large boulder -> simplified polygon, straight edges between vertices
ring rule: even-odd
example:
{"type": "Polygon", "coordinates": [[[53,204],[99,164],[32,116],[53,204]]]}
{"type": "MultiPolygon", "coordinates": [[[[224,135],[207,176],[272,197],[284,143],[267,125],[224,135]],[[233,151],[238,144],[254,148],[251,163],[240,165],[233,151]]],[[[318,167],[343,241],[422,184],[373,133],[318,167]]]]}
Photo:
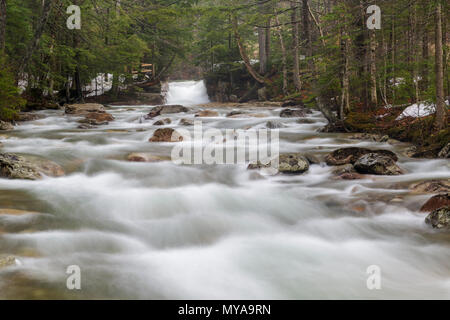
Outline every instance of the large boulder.
{"type": "Polygon", "coordinates": [[[442,194],[436,195],[432,197],[421,207],[420,211],[423,212],[430,212],[445,206],[450,206],[450,193],[445,193],[447,194],[442,194]]]}
{"type": "Polygon", "coordinates": [[[219,115],[219,113],[215,111],[208,110],[204,110],[202,111],[198,111],[200,112],[196,113],[195,117],[218,117],[219,115]]]}
{"type": "Polygon", "coordinates": [[[55,177],[64,175],[64,171],[61,166],[49,160],[35,157],[25,157],[20,155],[8,153],[0,153],[0,177],[11,179],[37,180],[43,178],[42,174],[55,177]]]}
{"type": "Polygon", "coordinates": [[[395,161],[399,160],[395,153],[387,150],[372,150],[363,148],[353,147],[345,148],[338,149],[326,156],[325,160],[328,165],[333,166],[348,164],[350,163],[353,164],[363,155],[371,153],[386,156],[390,158],[395,161]]]}
{"type": "Polygon", "coordinates": [[[397,166],[395,162],[392,157],[387,156],[375,153],[370,153],[362,156],[355,162],[354,166],[357,172],[363,174],[386,175],[398,175],[403,174],[403,170],[397,166]]]}
{"type": "Polygon", "coordinates": [[[305,110],[301,109],[284,109],[286,110],[282,110],[280,114],[280,117],[285,118],[306,117],[306,113],[305,110]]]}
{"type": "Polygon", "coordinates": [[[446,159],[450,158],[450,142],[439,152],[438,157],[441,158],[448,158],[446,159]]]}
{"type": "Polygon", "coordinates": [[[14,128],[14,127],[11,123],[5,122],[0,120],[0,131],[6,131],[13,130],[14,128]]]}
{"type": "Polygon", "coordinates": [[[115,120],[115,119],[111,114],[104,112],[103,113],[99,112],[90,112],[86,114],[84,119],[79,122],[91,125],[105,125],[110,124],[108,123],[115,120]]]}
{"type": "Polygon", "coordinates": [[[104,106],[100,104],[91,103],[87,103],[85,104],[77,104],[67,105],[65,108],[65,112],[66,114],[75,115],[85,115],[85,114],[93,112],[102,113],[106,112],[104,106]]]}
{"type": "Polygon", "coordinates": [[[426,223],[431,225],[433,228],[442,229],[446,228],[446,229],[450,228],[450,207],[446,206],[438,209],[434,211],[427,216],[425,220],[426,223]]]}
{"type": "Polygon", "coordinates": [[[165,105],[161,106],[158,106],[152,109],[150,113],[146,116],[147,119],[151,119],[156,117],[160,115],[169,114],[181,113],[185,113],[189,111],[189,109],[183,106],[179,105],[165,105]]]}
{"type": "Polygon", "coordinates": [[[149,140],[149,142],[179,142],[183,141],[183,136],[182,136],[175,130],[171,128],[164,128],[156,130],[152,137],[149,140]]]}

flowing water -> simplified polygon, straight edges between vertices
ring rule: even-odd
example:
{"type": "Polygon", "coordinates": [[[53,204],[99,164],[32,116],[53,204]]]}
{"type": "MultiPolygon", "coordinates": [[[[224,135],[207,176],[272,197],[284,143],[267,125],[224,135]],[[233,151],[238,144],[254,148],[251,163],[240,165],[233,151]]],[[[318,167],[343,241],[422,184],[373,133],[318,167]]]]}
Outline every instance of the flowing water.
{"type": "MultiPolygon", "coordinates": [[[[394,177],[368,177],[363,180],[344,181],[332,179],[332,167],[314,164],[306,174],[299,176],[261,176],[242,165],[176,165],[169,161],[157,163],[132,163],[125,160],[130,152],[147,152],[163,156],[170,155],[173,144],[148,142],[156,127],[141,118],[152,106],[118,107],[108,109],[117,119],[109,125],[89,130],[77,129],[79,118],[65,116],[63,111],[42,111],[46,118],[22,124],[2,139],[2,151],[43,156],[62,165],[67,172],[64,177],[30,181],[0,179],[0,207],[35,211],[40,213],[24,215],[0,215],[0,254],[17,256],[18,265],[0,270],[0,298],[51,299],[107,298],[155,299],[253,299],[450,298],[450,239],[447,233],[435,231],[424,223],[424,214],[416,212],[429,196],[411,194],[406,187],[415,181],[450,178],[449,160],[414,160],[401,155],[403,146],[352,140],[343,135],[316,132],[327,123],[318,111],[309,116],[311,124],[300,124],[294,119],[279,119],[280,108],[247,107],[249,113],[265,113],[265,118],[225,118],[226,114],[235,109],[218,106],[208,108],[219,112],[220,117],[203,118],[203,127],[224,129],[263,128],[268,120],[282,121],[287,126],[280,130],[280,152],[309,152],[320,157],[339,147],[352,146],[391,149],[400,155],[399,164],[410,173],[394,177]],[[66,268],[76,264],[81,268],[82,290],[69,291],[66,287],[66,268]],[[377,265],[381,271],[381,290],[367,290],[367,267],[377,265]]],[[[208,102],[203,82],[170,83],[168,102],[192,105],[190,114],[163,115],[172,119],[170,127],[177,128],[180,118],[193,118],[198,103],[208,102]]]]}

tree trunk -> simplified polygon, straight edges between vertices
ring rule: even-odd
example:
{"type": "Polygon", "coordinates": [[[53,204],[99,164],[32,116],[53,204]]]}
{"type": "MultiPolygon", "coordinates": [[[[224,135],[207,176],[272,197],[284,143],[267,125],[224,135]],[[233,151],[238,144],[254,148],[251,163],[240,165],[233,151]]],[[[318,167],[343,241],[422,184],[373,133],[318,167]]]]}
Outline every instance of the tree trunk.
{"type": "Polygon", "coordinates": [[[418,67],[419,59],[419,52],[417,44],[417,14],[415,4],[411,8],[410,18],[411,22],[410,29],[411,27],[411,43],[412,65],[413,63],[412,70],[413,68],[412,74],[414,89],[415,92],[414,99],[417,104],[420,100],[419,85],[419,71],[418,67]]]}
{"type": "Polygon", "coordinates": [[[6,0],[0,0],[0,55],[4,52],[6,40],[6,13],[7,15],[6,8],[6,0]]]}
{"type": "MultiPolygon", "coordinates": [[[[422,76],[421,85],[421,90],[425,92],[428,88],[429,80],[428,59],[429,61],[429,39],[428,26],[426,21],[424,21],[423,29],[422,46],[422,63],[421,78],[422,76]]],[[[424,12],[426,12],[425,10],[424,8],[424,12]]]]}
{"type": "Polygon", "coordinates": [[[300,92],[301,90],[300,72],[299,67],[299,34],[297,16],[297,7],[295,2],[291,2],[291,6],[292,12],[291,17],[293,41],[292,52],[293,50],[293,74],[294,84],[297,92],[300,92]]]}
{"type": "Polygon", "coordinates": [[[31,42],[28,47],[22,60],[18,68],[18,77],[20,78],[27,67],[33,55],[39,44],[40,39],[43,33],[55,1],[51,0],[43,0],[43,5],[41,17],[36,28],[34,35],[31,42]]]}
{"type": "Polygon", "coordinates": [[[349,79],[349,70],[350,48],[350,41],[349,36],[347,31],[347,27],[345,24],[342,34],[341,44],[343,60],[342,81],[342,92],[340,110],[340,120],[344,120],[345,112],[348,112],[350,110],[350,106],[349,79]]]}
{"type": "MultiPolygon", "coordinates": [[[[259,71],[261,75],[265,75],[267,71],[267,47],[266,49],[267,42],[266,35],[267,31],[265,27],[258,27],[258,35],[259,51],[259,55],[260,69],[259,71]]],[[[258,3],[260,14],[264,14],[264,6],[262,2],[261,0],[259,4],[258,3]]]]}
{"type": "Polygon", "coordinates": [[[436,3],[435,16],[435,38],[435,47],[436,55],[435,53],[436,81],[436,112],[435,127],[440,130],[444,128],[446,123],[446,107],[444,99],[444,84],[443,61],[443,54],[442,31],[442,7],[440,2],[436,3]]]}
{"type": "MultiPolygon", "coordinates": [[[[280,40],[280,45],[282,53],[282,63],[283,83],[283,88],[282,88],[284,96],[288,95],[288,82],[287,61],[287,54],[282,31],[282,27],[281,26],[276,29],[280,40]]],[[[277,25],[281,25],[277,15],[275,15],[276,23],[277,25]]]]}
{"type": "Polygon", "coordinates": [[[306,52],[306,56],[308,59],[308,66],[310,73],[313,70],[311,56],[312,58],[312,42],[310,28],[309,9],[308,0],[302,0],[302,11],[303,33],[303,43],[305,43],[306,52]]]}
{"type": "Polygon", "coordinates": [[[376,71],[377,73],[376,66],[376,50],[377,46],[375,32],[374,30],[370,30],[370,45],[369,52],[370,74],[370,94],[371,104],[376,107],[378,103],[377,94],[377,90],[376,71]]]}
{"type": "Polygon", "coordinates": [[[242,43],[241,40],[238,28],[238,24],[237,17],[233,15],[233,21],[232,25],[236,41],[238,45],[241,57],[242,58],[247,69],[251,76],[258,82],[262,84],[266,83],[265,82],[265,78],[256,72],[252,66],[250,60],[242,43]]]}

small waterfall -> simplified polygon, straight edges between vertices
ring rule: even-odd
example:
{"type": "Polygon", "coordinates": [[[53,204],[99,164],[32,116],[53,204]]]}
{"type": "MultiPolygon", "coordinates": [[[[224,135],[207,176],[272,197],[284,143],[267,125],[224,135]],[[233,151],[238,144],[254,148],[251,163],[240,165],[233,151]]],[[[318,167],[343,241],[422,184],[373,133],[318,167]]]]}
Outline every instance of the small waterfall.
{"type": "Polygon", "coordinates": [[[168,105],[178,104],[187,106],[192,105],[209,103],[210,102],[205,84],[203,80],[199,81],[192,81],[174,82],[170,82],[168,86],[169,86],[168,91],[166,95],[166,101],[168,105]]]}

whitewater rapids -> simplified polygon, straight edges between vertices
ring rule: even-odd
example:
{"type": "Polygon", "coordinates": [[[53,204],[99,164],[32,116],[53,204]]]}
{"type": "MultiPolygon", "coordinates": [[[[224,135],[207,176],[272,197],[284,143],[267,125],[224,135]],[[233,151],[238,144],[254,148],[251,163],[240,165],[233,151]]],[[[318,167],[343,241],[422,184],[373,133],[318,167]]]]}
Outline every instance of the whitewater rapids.
{"type": "MultiPolygon", "coordinates": [[[[57,162],[65,168],[67,176],[59,178],[48,178],[38,181],[0,180],[0,208],[31,210],[39,213],[22,216],[0,216],[0,254],[16,256],[21,265],[0,270],[0,299],[343,299],[413,299],[450,299],[450,238],[447,234],[433,230],[424,223],[424,215],[416,211],[428,196],[410,194],[406,187],[417,180],[450,179],[449,160],[416,160],[401,156],[402,145],[394,147],[388,144],[351,140],[342,135],[316,132],[327,123],[318,111],[309,116],[311,124],[300,124],[294,119],[279,119],[280,108],[248,107],[249,112],[263,113],[266,117],[235,119],[224,116],[233,109],[215,107],[220,116],[202,119],[205,128],[233,129],[265,127],[267,120],[282,121],[287,126],[280,130],[280,152],[310,152],[320,157],[340,147],[353,146],[391,149],[400,155],[399,165],[409,171],[407,175],[351,181],[331,180],[333,168],[314,164],[306,175],[262,177],[240,165],[196,166],[178,166],[170,162],[150,163],[132,163],[125,160],[130,152],[148,152],[163,156],[170,155],[172,144],[147,142],[157,127],[141,118],[153,106],[118,106],[108,110],[117,119],[109,125],[90,130],[77,129],[77,119],[65,116],[63,111],[41,111],[47,118],[22,124],[5,139],[1,151],[39,155],[57,162]],[[66,290],[67,266],[78,265],[81,270],[81,291],[66,290]],[[381,269],[381,290],[369,290],[367,268],[374,265],[381,269]]],[[[167,103],[189,105],[194,110],[189,114],[169,115],[172,120],[170,127],[177,128],[180,118],[193,118],[199,104],[209,102],[203,82],[170,82],[167,103]]]]}

